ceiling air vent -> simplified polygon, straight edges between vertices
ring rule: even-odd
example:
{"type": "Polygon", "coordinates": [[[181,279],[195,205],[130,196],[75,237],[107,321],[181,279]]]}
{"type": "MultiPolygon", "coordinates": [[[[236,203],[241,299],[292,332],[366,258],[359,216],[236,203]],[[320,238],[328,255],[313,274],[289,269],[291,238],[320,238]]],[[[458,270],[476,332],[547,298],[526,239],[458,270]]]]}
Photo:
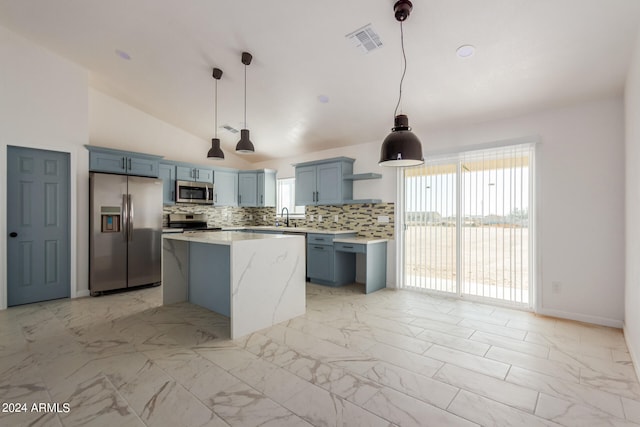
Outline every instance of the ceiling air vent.
{"type": "Polygon", "coordinates": [[[238,130],[227,124],[223,125],[220,127],[229,132],[235,134],[239,132],[238,130]]]}
{"type": "Polygon", "coordinates": [[[374,50],[381,48],[383,44],[382,43],[379,36],[373,29],[370,24],[368,24],[344,36],[353,43],[356,48],[360,49],[363,53],[368,53],[374,50]]]}

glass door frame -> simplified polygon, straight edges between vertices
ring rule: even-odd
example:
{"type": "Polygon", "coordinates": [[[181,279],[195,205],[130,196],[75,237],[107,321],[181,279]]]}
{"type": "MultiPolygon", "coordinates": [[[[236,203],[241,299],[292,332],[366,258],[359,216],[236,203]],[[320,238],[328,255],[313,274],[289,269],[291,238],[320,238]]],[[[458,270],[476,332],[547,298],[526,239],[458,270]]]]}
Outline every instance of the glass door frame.
{"type": "MultiPolygon", "coordinates": [[[[451,161],[456,163],[456,248],[456,292],[452,293],[426,289],[421,291],[472,301],[516,309],[539,312],[540,290],[538,280],[541,271],[540,258],[537,253],[540,235],[537,222],[538,212],[540,208],[536,202],[538,198],[539,180],[540,145],[538,136],[521,138],[471,146],[460,147],[454,150],[449,150],[427,153],[424,158],[451,155],[451,161]],[[531,145],[531,155],[529,175],[529,240],[528,244],[529,282],[529,300],[527,304],[519,304],[504,300],[466,294],[462,293],[462,264],[461,247],[463,220],[463,216],[460,211],[462,203],[461,157],[467,152],[525,145],[531,145]]],[[[405,232],[407,226],[405,220],[406,209],[405,188],[405,168],[398,168],[396,180],[396,213],[395,217],[397,265],[396,272],[396,287],[400,289],[408,289],[405,285],[405,232]]]]}

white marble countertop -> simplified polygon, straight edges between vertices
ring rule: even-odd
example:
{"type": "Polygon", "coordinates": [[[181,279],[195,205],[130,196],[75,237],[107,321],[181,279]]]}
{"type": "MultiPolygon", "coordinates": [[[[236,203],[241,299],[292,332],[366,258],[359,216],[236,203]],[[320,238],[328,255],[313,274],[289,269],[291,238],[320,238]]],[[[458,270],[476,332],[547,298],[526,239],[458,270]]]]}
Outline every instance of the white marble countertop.
{"type": "Polygon", "coordinates": [[[372,244],[376,243],[387,242],[388,239],[377,238],[357,237],[351,238],[335,238],[333,243],[338,243],[361,244],[372,244]]]}
{"type": "Polygon", "coordinates": [[[271,234],[237,233],[230,231],[203,231],[199,232],[192,232],[184,234],[177,234],[169,233],[162,235],[163,239],[168,239],[210,244],[225,245],[230,245],[234,242],[255,240],[276,239],[288,239],[297,237],[298,236],[271,234]]]}
{"type": "Polygon", "coordinates": [[[329,230],[304,227],[268,226],[247,226],[245,227],[223,227],[222,229],[227,231],[238,230],[249,230],[258,231],[262,230],[271,231],[280,231],[290,233],[306,233],[329,234],[337,235],[342,234],[346,234],[357,233],[357,230],[329,230]]]}

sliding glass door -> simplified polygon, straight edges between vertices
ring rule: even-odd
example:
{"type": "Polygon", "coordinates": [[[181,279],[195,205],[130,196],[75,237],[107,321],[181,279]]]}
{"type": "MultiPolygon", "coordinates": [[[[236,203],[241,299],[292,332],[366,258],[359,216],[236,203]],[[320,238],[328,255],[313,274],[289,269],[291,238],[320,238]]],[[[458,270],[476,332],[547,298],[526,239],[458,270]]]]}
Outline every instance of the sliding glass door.
{"type": "Polygon", "coordinates": [[[403,180],[404,187],[403,286],[470,297],[494,300],[522,306],[532,306],[532,239],[530,214],[533,210],[533,146],[527,144],[460,153],[429,159],[424,166],[404,169],[403,180]]]}

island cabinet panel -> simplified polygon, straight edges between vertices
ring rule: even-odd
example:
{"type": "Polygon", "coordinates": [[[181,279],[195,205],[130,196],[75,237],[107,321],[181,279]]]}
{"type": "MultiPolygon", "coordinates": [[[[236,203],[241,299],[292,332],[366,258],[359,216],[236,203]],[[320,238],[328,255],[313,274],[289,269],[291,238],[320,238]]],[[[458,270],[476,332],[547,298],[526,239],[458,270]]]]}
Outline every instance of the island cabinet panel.
{"type": "Polygon", "coordinates": [[[238,206],[238,172],[214,170],[214,204],[218,206],[238,206]]]}
{"type": "Polygon", "coordinates": [[[238,178],[239,183],[238,185],[239,189],[238,196],[238,205],[242,207],[253,207],[257,206],[257,172],[240,172],[238,178]]]}
{"type": "Polygon", "coordinates": [[[230,246],[214,245],[202,243],[191,243],[189,254],[189,302],[196,304],[223,315],[229,317],[231,304],[230,291],[230,246]]]}
{"type": "Polygon", "coordinates": [[[167,205],[171,205],[175,204],[175,193],[176,169],[175,165],[171,164],[163,163],[159,163],[159,176],[163,181],[163,204],[167,205]]]}
{"type": "Polygon", "coordinates": [[[160,156],[147,155],[143,154],[90,146],[85,146],[90,150],[89,155],[89,171],[112,173],[127,175],[154,177],[158,177],[160,156]]]}
{"type": "Polygon", "coordinates": [[[173,304],[185,301],[200,305],[230,318],[230,338],[235,339],[304,314],[306,289],[305,282],[304,253],[305,240],[303,236],[238,233],[230,231],[219,232],[171,233],[163,235],[163,281],[162,286],[163,304],[173,304]]]}

